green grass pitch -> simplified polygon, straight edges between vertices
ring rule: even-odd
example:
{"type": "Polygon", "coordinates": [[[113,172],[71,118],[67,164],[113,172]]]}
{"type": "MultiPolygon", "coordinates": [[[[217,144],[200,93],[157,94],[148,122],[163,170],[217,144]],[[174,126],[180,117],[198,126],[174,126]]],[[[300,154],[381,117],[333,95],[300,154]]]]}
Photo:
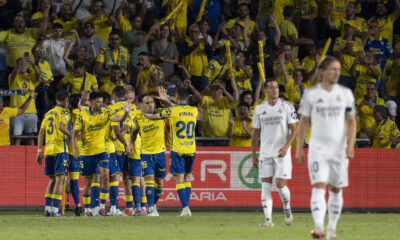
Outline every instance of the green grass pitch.
{"type": "MultiPolygon", "coordinates": [[[[292,226],[285,226],[282,213],[274,213],[273,217],[275,228],[261,228],[257,226],[263,221],[263,214],[259,212],[193,212],[193,217],[178,217],[178,212],[160,212],[161,217],[89,217],[91,218],[69,216],[64,218],[47,218],[42,216],[42,212],[0,212],[0,239],[62,239],[75,240],[82,239],[86,240],[93,239],[153,239],[157,240],[166,239],[170,240],[197,239],[203,240],[216,239],[250,239],[281,240],[292,239],[296,240],[311,239],[308,234],[313,227],[312,214],[302,213],[294,213],[294,222],[292,226]]],[[[377,239],[381,240],[400,239],[400,214],[362,214],[348,213],[342,214],[337,231],[338,239],[348,240],[357,239],[377,239]]]]}

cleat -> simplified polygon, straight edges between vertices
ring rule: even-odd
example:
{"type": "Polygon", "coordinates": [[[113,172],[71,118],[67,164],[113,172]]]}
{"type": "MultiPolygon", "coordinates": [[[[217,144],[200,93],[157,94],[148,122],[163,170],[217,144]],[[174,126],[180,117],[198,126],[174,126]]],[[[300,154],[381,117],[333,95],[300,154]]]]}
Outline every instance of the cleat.
{"type": "Polygon", "coordinates": [[[141,209],[140,208],[136,208],[134,212],[134,215],[132,216],[142,216],[143,214],[141,209]]]}
{"type": "Polygon", "coordinates": [[[152,206],[154,207],[149,207],[149,213],[146,215],[149,216],[158,217],[159,215],[157,211],[156,206],[152,206]]]}
{"type": "Polygon", "coordinates": [[[191,216],[192,216],[191,212],[188,206],[184,208],[183,208],[181,213],[180,216],[180,217],[191,216]]]}
{"type": "Polygon", "coordinates": [[[272,221],[268,220],[268,221],[263,222],[265,223],[259,224],[259,227],[274,227],[274,223],[273,225],[272,221]]]}
{"type": "Polygon", "coordinates": [[[115,210],[111,211],[110,210],[110,215],[113,216],[126,216],[123,212],[118,209],[115,210]]]}
{"type": "Polygon", "coordinates": [[[110,216],[106,211],[105,209],[100,209],[98,213],[100,217],[101,216],[106,217],[110,216]]]}
{"type": "Polygon", "coordinates": [[[46,210],[44,214],[45,217],[51,217],[53,215],[51,211],[46,210]]]}
{"type": "Polygon", "coordinates": [[[134,211],[133,210],[125,209],[123,210],[123,214],[125,214],[125,216],[133,216],[134,215],[134,211]]]}
{"type": "Polygon", "coordinates": [[[141,209],[142,215],[143,216],[147,216],[147,211],[145,207],[141,209]]]}
{"type": "Polygon", "coordinates": [[[324,234],[317,230],[312,230],[310,234],[312,238],[317,239],[321,239],[325,240],[326,239],[324,234]]]}
{"type": "Polygon", "coordinates": [[[327,239],[336,239],[336,231],[332,229],[328,229],[327,232],[326,240],[327,239]]]}
{"type": "Polygon", "coordinates": [[[75,212],[75,216],[78,216],[79,218],[82,208],[83,207],[76,207],[75,212]]]}
{"type": "Polygon", "coordinates": [[[86,212],[84,216],[87,217],[91,217],[94,215],[90,212],[86,212]]]}
{"type": "Polygon", "coordinates": [[[284,212],[284,218],[286,225],[290,226],[291,224],[292,226],[293,220],[293,215],[290,209],[285,209],[284,212]]]}
{"type": "Polygon", "coordinates": [[[63,217],[65,216],[60,213],[58,211],[57,213],[53,213],[52,216],[55,217],[63,217]]]}
{"type": "Polygon", "coordinates": [[[96,208],[92,209],[92,216],[99,216],[99,210],[96,206],[96,208]]]}

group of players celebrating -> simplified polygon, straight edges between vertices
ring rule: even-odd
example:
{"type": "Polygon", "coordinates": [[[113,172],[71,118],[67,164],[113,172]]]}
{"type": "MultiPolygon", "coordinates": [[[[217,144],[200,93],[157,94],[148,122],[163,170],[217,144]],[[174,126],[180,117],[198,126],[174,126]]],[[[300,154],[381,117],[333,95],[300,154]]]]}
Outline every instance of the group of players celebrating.
{"type": "MultiPolygon", "coordinates": [[[[79,189],[77,185],[80,171],[85,180],[83,198],[85,216],[134,215],[159,216],[156,205],[161,195],[166,166],[165,148],[165,119],[169,118],[171,148],[170,159],[171,163],[170,172],[174,177],[177,191],[183,209],[180,216],[191,216],[189,205],[191,189],[191,175],[196,148],[194,131],[198,114],[197,108],[188,105],[189,93],[185,87],[177,89],[175,104],[169,101],[164,88],[159,87],[159,96],[145,95],[139,96],[136,102],[133,88],[116,87],[111,96],[115,103],[106,107],[104,96],[95,92],[90,93],[88,104],[69,113],[69,98],[67,92],[58,92],[56,96],[57,105],[45,115],[38,137],[38,155],[37,160],[40,165],[43,159],[42,148],[43,137],[46,137],[45,157],[45,173],[50,178],[45,197],[45,216],[62,216],[59,211],[63,183],[69,167],[72,192],[79,208],[79,189]],[[118,210],[118,175],[123,174],[125,189],[126,208],[123,213],[118,210]],[[96,194],[92,193],[100,185],[100,204],[96,203],[96,194]],[[110,214],[105,211],[105,202],[110,197],[110,214]],[[164,107],[155,108],[155,98],[162,102],[164,107]],[[144,195],[147,200],[147,208],[142,209],[144,195]],[[68,137],[73,140],[68,145],[68,137]]],[[[276,186],[283,203],[286,225],[292,225],[293,216],[290,206],[290,191],[286,184],[291,177],[292,164],[290,147],[297,136],[296,160],[300,164],[304,163],[303,145],[310,125],[311,129],[308,156],[308,167],[312,185],[311,210],[316,228],[311,233],[312,238],[325,239],[324,228],[324,220],[327,207],[329,218],[326,238],[336,238],[336,227],[343,205],[342,188],[348,186],[348,159],[353,157],[356,132],[354,97],[349,89],[337,84],[340,75],[341,65],[337,59],[327,56],[319,66],[320,83],[305,92],[298,111],[300,122],[293,106],[286,101],[280,99],[278,82],[272,78],[264,83],[264,92],[268,99],[256,107],[253,118],[252,146],[253,164],[258,168],[262,185],[261,198],[266,221],[259,226],[272,227],[272,182],[275,177],[276,186]],[[325,199],[325,193],[327,185],[330,191],[328,205],[325,199]],[[260,144],[260,155],[256,155],[260,144]]]]}

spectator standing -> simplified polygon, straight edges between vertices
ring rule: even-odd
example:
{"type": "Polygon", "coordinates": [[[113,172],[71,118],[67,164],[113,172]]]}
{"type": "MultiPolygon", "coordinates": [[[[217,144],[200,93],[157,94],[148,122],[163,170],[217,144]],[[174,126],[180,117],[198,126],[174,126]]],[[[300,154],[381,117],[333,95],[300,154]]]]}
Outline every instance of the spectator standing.
{"type": "Polygon", "coordinates": [[[95,31],[94,34],[100,38],[106,43],[108,43],[108,38],[110,33],[112,29],[112,20],[108,15],[107,11],[102,0],[95,0],[93,1],[92,2],[91,11],[92,15],[85,18],[83,22],[85,26],[87,22],[88,23],[92,23],[94,26],[95,31]]]}
{"type": "Polygon", "coordinates": [[[250,106],[246,103],[242,102],[237,106],[238,112],[238,116],[234,117],[234,118],[229,120],[229,123],[227,133],[227,137],[230,138],[229,146],[234,147],[251,147],[252,126],[251,125],[252,119],[248,117],[249,109],[250,106]]]}
{"type": "Polygon", "coordinates": [[[62,25],[63,26],[64,38],[67,40],[71,40],[75,38],[75,36],[74,32],[79,30],[79,24],[78,19],[74,18],[72,14],[72,5],[70,4],[65,4],[61,6],[60,14],[60,18],[55,19],[52,23],[58,23],[62,25]]]}
{"type": "Polygon", "coordinates": [[[92,49],[93,45],[96,51],[96,54],[92,54],[95,52],[91,51],[87,51],[86,55],[86,59],[92,59],[96,57],[95,55],[99,53],[100,53],[101,49],[105,48],[107,46],[103,39],[99,38],[99,37],[94,35],[95,30],[94,27],[93,23],[85,23],[84,25],[83,34],[80,38],[80,46],[85,47],[86,47],[87,50],[92,49]]]}

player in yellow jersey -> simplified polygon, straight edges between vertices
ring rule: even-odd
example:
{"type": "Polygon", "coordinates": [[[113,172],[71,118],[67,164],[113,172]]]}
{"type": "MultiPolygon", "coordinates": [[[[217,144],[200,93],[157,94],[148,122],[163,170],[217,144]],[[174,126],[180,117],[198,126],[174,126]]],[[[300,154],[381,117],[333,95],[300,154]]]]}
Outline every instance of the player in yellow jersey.
{"type": "Polygon", "coordinates": [[[165,120],[158,120],[154,121],[147,119],[144,115],[144,113],[150,114],[155,112],[155,103],[153,97],[149,95],[142,95],[138,100],[142,112],[138,113],[133,120],[132,134],[127,153],[132,153],[137,134],[140,133],[142,139],[141,156],[144,177],[146,185],[146,195],[147,199],[149,216],[159,216],[156,205],[162,192],[163,180],[165,176],[165,169],[166,165],[165,161],[165,120]]]}
{"type": "MultiPolygon", "coordinates": [[[[78,151],[77,146],[78,134],[82,135],[83,148],[80,157],[80,163],[81,173],[85,178],[84,192],[85,216],[93,216],[89,209],[90,205],[90,195],[91,191],[90,187],[92,182],[92,176],[96,173],[96,169],[99,168],[101,181],[100,185],[101,189],[100,194],[100,199],[103,200],[108,198],[109,190],[109,160],[106,153],[105,140],[106,129],[105,127],[109,122],[111,115],[109,109],[102,108],[103,100],[101,93],[92,92],[89,97],[90,106],[82,108],[78,116],[74,127],[73,138],[73,154],[76,159],[78,156],[78,151]]],[[[104,201],[100,206],[99,216],[108,216],[104,208],[106,203],[104,201]]],[[[126,117],[126,114],[114,117],[112,120],[121,121],[126,117]]],[[[130,111],[130,106],[126,105],[125,111],[130,111]]]]}
{"type": "MultiPolygon", "coordinates": [[[[189,208],[190,195],[191,191],[191,175],[196,151],[195,134],[194,135],[198,112],[197,108],[189,105],[188,106],[189,94],[186,88],[179,88],[177,91],[177,100],[176,98],[177,105],[163,110],[158,114],[148,114],[144,113],[142,114],[152,120],[156,120],[168,118],[170,122],[171,134],[171,162],[170,173],[174,175],[176,185],[176,189],[183,209],[180,216],[191,216],[191,212],[189,208]]],[[[160,91],[160,98],[166,100],[167,97],[164,91],[160,91]]]]}
{"type": "Polygon", "coordinates": [[[64,91],[56,93],[56,99],[57,105],[51,110],[47,112],[42,122],[38,137],[38,146],[37,163],[41,166],[43,159],[42,146],[44,136],[46,140],[45,145],[45,175],[49,176],[49,184],[48,184],[45,196],[45,216],[52,216],[57,217],[64,216],[59,213],[59,207],[62,197],[62,192],[65,175],[67,174],[68,158],[68,136],[71,136],[71,132],[67,128],[70,117],[70,113],[67,107],[69,103],[68,93],[64,91]]]}

